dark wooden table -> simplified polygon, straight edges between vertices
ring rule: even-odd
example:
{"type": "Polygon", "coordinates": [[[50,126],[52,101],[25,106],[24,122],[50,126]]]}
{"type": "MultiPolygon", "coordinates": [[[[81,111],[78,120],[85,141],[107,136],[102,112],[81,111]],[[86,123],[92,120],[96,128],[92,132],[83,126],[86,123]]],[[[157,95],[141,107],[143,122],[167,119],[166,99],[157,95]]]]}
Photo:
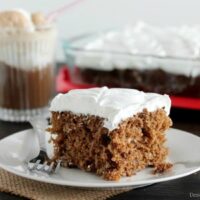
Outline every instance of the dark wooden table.
{"type": "MultiPolygon", "coordinates": [[[[191,199],[200,199],[200,172],[189,176],[179,179],[156,184],[150,186],[129,191],[129,192],[121,194],[117,196],[110,198],[110,200],[116,200],[147,199],[151,200],[160,199],[164,200],[167,199],[186,200],[191,199]]],[[[191,132],[199,136],[200,136],[200,111],[183,110],[177,109],[172,109],[171,116],[173,120],[174,124],[174,128],[176,128],[191,132]]],[[[18,131],[30,128],[30,125],[27,123],[14,123],[4,122],[0,121],[0,138],[3,138],[18,131]]],[[[0,200],[20,200],[25,198],[17,197],[13,195],[4,193],[0,193],[0,200]]]]}

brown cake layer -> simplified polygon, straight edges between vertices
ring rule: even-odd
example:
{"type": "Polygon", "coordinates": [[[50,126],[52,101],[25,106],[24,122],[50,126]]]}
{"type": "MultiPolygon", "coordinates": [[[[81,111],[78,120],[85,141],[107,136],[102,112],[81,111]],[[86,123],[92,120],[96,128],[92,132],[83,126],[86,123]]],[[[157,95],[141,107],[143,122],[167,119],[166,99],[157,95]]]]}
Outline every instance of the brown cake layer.
{"type": "Polygon", "coordinates": [[[38,68],[30,68],[24,69],[16,68],[0,62],[0,97],[1,95],[0,102],[0,107],[10,109],[32,109],[47,106],[50,99],[52,95],[53,89],[53,69],[51,65],[48,65],[44,67],[38,68]]]}
{"type": "Polygon", "coordinates": [[[81,78],[84,82],[92,84],[99,86],[118,87],[127,88],[132,88],[140,90],[147,92],[153,92],[163,94],[168,93],[166,94],[174,95],[190,97],[200,97],[200,76],[195,78],[182,75],[177,75],[166,72],[160,69],[148,70],[129,69],[123,70],[118,70],[116,69],[111,71],[95,70],[85,68],[87,69],[79,69],[81,78]]]}
{"type": "Polygon", "coordinates": [[[166,139],[165,136],[165,131],[173,124],[163,109],[159,109],[154,112],[149,112],[146,110],[120,123],[118,128],[111,131],[104,127],[103,128],[104,119],[97,116],[89,115],[76,115],[70,112],[52,112],[52,118],[51,120],[52,126],[49,130],[53,135],[57,135],[56,139],[52,139],[54,146],[54,159],[61,159],[66,167],[74,166],[87,171],[94,172],[107,180],[118,180],[123,176],[130,176],[134,174],[138,171],[146,167],[150,166],[155,168],[155,172],[162,172],[170,168],[173,165],[165,163],[166,156],[168,155],[168,150],[164,144],[166,139]]]}

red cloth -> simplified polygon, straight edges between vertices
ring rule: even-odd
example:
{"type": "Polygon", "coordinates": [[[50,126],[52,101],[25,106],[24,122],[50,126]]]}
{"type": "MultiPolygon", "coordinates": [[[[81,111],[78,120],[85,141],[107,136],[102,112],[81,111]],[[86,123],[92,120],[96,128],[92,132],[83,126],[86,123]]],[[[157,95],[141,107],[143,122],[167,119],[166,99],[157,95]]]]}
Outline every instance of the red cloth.
{"type": "Polygon", "coordinates": [[[64,67],[60,68],[59,72],[56,78],[56,91],[59,93],[65,93],[69,91],[69,90],[76,89],[83,89],[95,87],[95,86],[88,84],[79,84],[73,83],[71,79],[69,70],[68,70],[67,66],[62,66],[64,67]]]}

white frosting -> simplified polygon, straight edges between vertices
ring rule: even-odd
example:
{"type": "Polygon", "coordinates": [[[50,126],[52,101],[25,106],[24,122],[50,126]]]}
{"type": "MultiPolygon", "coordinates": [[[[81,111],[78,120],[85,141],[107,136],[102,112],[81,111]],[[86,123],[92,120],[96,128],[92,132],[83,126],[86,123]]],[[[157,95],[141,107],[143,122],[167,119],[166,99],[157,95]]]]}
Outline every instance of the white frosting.
{"type": "Polygon", "coordinates": [[[70,111],[76,114],[87,114],[99,116],[105,118],[104,126],[110,130],[117,128],[119,123],[124,120],[142,111],[146,108],[150,112],[154,111],[160,108],[164,108],[168,115],[170,111],[171,103],[170,98],[166,95],[161,95],[153,93],[145,93],[137,90],[131,89],[123,89],[119,88],[109,89],[106,86],[101,88],[84,89],[76,90],[72,90],[65,94],[59,94],[51,101],[50,111],[55,111],[59,112],[66,111],[70,111]]]}
{"type": "Polygon", "coordinates": [[[161,28],[150,26],[141,22],[133,26],[129,26],[120,31],[111,31],[99,36],[98,38],[88,43],[84,47],[80,47],[87,51],[77,52],[75,60],[77,66],[81,68],[91,68],[101,70],[124,69],[153,69],[160,68],[167,72],[189,76],[196,76],[200,75],[200,26],[195,26],[191,27],[187,26],[172,28],[161,28]],[[167,57],[185,58],[190,60],[174,59],[167,59],[167,57]],[[146,55],[145,57],[137,56],[132,55],[146,55]],[[157,59],[155,56],[162,57],[157,59]]]}

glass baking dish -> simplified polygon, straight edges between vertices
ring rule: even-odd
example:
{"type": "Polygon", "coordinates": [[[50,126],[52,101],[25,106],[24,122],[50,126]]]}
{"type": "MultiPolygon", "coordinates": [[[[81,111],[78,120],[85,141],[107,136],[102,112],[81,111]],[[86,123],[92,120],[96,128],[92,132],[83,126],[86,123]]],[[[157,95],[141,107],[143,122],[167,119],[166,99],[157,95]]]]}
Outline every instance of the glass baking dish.
{"type": "Polygon", "coordinates": [[[153,92],[185,97],[200,97],[200,60],[183,57],[163,56],[125,52],[115,51],[115,48],[111,51],[106,49],[100,50],[95,50],[85,49],[85,47],[88,43],[101,36],[104,32],[102,33],[94,33],[82,35],[68,40],[63,40],[64,53],[65,51],[67,65],[71,70],[71,77],[74,83],[82,84],[89,84],[97,86],[132,88],[142,90],[146,92],[153,92]]]}

